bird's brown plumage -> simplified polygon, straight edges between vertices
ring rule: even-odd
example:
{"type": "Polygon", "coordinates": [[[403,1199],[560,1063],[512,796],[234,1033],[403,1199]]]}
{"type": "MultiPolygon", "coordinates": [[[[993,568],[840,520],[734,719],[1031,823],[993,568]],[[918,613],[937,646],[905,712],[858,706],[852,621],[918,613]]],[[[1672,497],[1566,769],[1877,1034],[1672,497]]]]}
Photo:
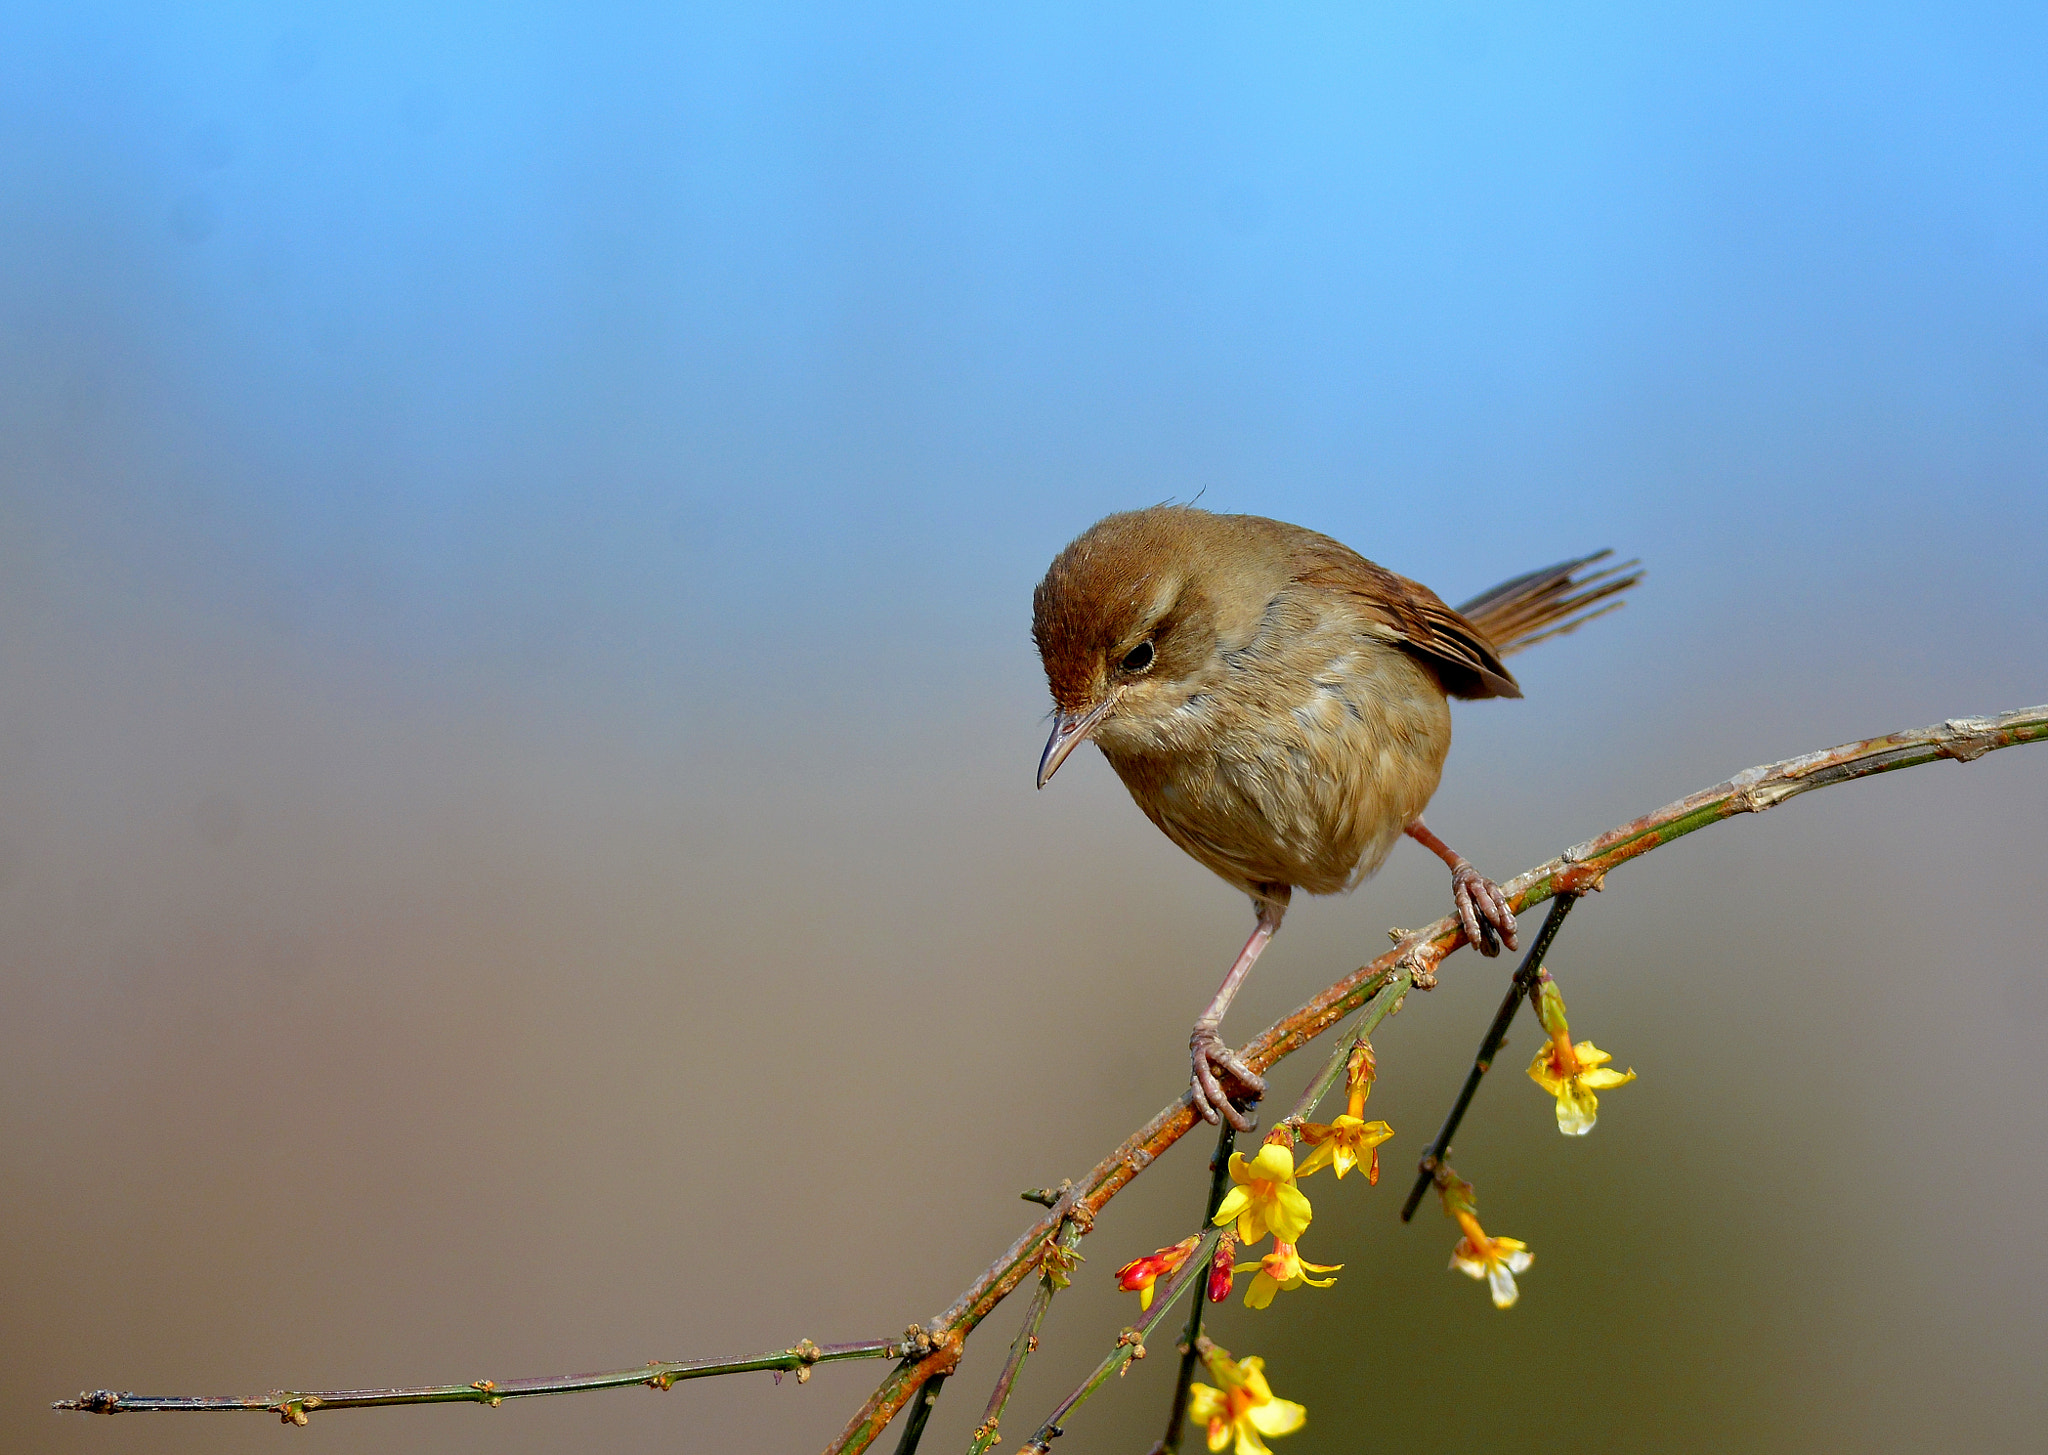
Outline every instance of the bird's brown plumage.
{"type": "Polygon", "coordinates": [[[1427,589],[1317,532],[1260,517],[1219,515],[1184,506],[1160,506],[1104,518],[1059,554],[1034,594],[1034,635],[1059,712],[1076,718],[1114,702],[1090,733],[1144,812],[1183,850],[1257,899],[1284,885],[1325,895],[1352,887],[1375,870],[1436,789],[1451,737],[1446,697],[1520,696],[1487,625],[1499,620],[1514,641],[1558,620],[1557,603],[1588,604],[1568,590],[1579,562],[1516,580],[1475,602],[1476,622],[1427,589]]]}
{"type": "Polygon", "coordinates": [[[1449,697],[1521,696],[1503,657],[1612,607],[1589,608],[1635,583],[1625,568],[1582,577],[1593,556],[1514,579],[1455,611],[1424,586],[1376,565],[1330,537],[1272,520],[1163,506],[1106,517],[1075,540],[1054,561],[1034,595],[1034,633],[1057,710],[1038,773],[1041,787],[1078,743],[1092,736],[1145,814],[1184,851],[1255,899],[1258,925],[1190,1037],[1193,1105],[1212,1122],[1225,1115],[1242,1131],[1253,1125],[1237,1101],[1261,1095],[1264,1082],[1222,1042],[1218,1028],[1236,990],[1276,929],[1294,888],[1325,895],[1352,887],[1374,872],[1404,832],[1416,837],[1451,866],[1454,902],[1464,933],[1488,955],[1515,944],[1515,919],[1504,895],[1420,822],[1450,747],[1449,697]]]}

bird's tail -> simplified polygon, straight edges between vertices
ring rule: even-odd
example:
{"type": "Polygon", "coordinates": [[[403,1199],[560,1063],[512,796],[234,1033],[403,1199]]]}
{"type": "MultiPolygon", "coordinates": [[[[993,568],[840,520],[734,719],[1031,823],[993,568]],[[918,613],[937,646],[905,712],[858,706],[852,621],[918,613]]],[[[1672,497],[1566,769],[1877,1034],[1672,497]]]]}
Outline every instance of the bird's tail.
{"type": "Polygon", "coordinates": [[[1638,584],[1644,573],[1639,562],[1634,560],[1593,572],[1583,569],[1609,558],[1611,551],[1603,551],[1523,575],[1501,584],[1458,607],[1457,611],[1486,636],[1503,658],[1546,639],[1571,632],[1588,621],[1619,608],[1624,602],[1610,599],[1638,584]]]}

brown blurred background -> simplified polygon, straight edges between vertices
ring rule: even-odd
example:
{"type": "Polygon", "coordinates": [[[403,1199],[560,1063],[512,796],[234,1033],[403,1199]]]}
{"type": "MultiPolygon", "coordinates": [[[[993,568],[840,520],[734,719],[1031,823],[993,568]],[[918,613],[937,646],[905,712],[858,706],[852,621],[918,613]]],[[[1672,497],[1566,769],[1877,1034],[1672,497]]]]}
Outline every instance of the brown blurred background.
{"type": "MultiPolygon", "coordinates": [[[[1148,15],[1018,22],[940,14],[447,19],[259,13],[189,23],[25,12],[7,81],[9,271],[0,348],[0,1291],[0,1448],[81,1452],[815,1449],[841,1427],[881,1365],[477,1407],[331,1413],[283,1433],[265,1416],[57,1416],[46,1403],[90,1386],[185,1394],[515,1377],[892,1334],[939,1311],[1032,1216],[1017,1191],[1078,1175],[1182,1088],[1186,1028],[1249,925],[1249,908],[1149,827],[1092,751],[1034,794],[1045,701],[1026,633],[1030,585],[1057,546],[1103,512],[1179,494],[1321,527],[1457,600],[1519,570],[1611,543],[1652,570],[1626,612],[1516,661],[1528,700],[1466,707],[1433,824],[1498,876],[1746,766],[1868,734],[2048,700],[2048,290],[2040,263],[2038,27],[1893,15],[1789,27],[1731,11],[1657,23],[1148,15]]],[[[1658,851],[1577,911],[1552,960],[1579,1030],[1640,1071],[1583,1142],[1559,1138],[1518,1031],[1457,1147],[1492,1229],[1537,1250],[1510,1314],[1445,1267],[1454,1232],[1432,1211],[1399,1226],[1403,1173],[1449,1103],[1507,972],[1463,954],[1378,1037],[1388,1178],[1320,1187],[1312,1255],[1347,1264],[1337,1287],[1216,1315],[1214,1334],[1311,1411],[1282,1449],[1871,1450],[2024,1445],[2043,1420],[2048,991],[2041,948],[2048,748],[1837,788],[1658,851]]],[[[1020,1440],[1132,1315],[1110,1271],[1186,1231],[1205,1181],[1206,1138],[1190,1138],[1109,1207],[1005,1422],[1020,1440]]],[[[1298,906],[1225,1028],[1239,1041],[1446,904],[1441,868],[1406,850],[1355,897],[1298,906]]],[[[1061,1451],[1140,1450],[1158,1434],[1172,1361],[1155,1356],[1074,1419],[1061,1451]]],[[[961,1448],[1022,1307],[1005,1306],[971,1347],[924,1448],[961,1448]]]]}

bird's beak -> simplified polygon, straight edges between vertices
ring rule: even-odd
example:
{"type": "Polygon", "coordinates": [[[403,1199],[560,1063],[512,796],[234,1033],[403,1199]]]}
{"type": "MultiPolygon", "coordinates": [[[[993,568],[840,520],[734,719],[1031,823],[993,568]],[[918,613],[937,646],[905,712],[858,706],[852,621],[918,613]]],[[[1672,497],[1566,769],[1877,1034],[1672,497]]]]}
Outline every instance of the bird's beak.
{"type": "Polygon", "coordinates": [[[1053,729],[1043,752],[1037,775],[1037,787],[1042,789],[1069,755],[1111,711],[1117,696],[1112,692],[1087,713],[1079,715],[1063,712],[1056,713],[1053,729]]]}

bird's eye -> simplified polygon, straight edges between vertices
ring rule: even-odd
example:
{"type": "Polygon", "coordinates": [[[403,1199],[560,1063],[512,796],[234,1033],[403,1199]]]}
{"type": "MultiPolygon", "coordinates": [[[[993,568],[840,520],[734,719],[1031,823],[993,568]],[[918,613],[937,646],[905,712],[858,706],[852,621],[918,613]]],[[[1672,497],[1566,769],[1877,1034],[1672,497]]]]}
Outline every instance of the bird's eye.
{"type": "Polygon", "coordinates": [[[1126,654],[1120,664],[1123,670],[1133,673],[1143,672],[1153,664],[1155,654],[1153,644],[1149,641],[1143,641],[1126,654]]]}

